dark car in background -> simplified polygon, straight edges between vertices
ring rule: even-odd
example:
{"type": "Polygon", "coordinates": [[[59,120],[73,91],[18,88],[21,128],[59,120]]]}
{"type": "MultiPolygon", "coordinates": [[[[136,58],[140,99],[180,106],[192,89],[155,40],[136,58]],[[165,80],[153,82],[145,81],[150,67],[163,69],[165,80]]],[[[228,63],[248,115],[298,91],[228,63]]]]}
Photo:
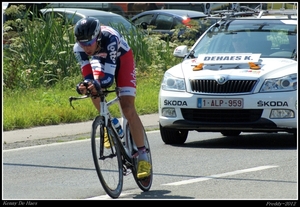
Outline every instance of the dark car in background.
{"type": "Polygon", "coordinates": [[[179,32],[178,38],[185,30],[185,28],[193,26],[191,21],[194,20],[198,21],[198,22],[201,27],[198,31],[195,38],[198,39],[203,32],[212,24],[210,23],[206,24],[202,22],[206,19],[207,15],[202,12],[195,11],[191,10],[169,9],[163,9],[159,10],[151,10],[142,12],[134,16],[130,20],[134,25],[139,26],[146,30],[151,27],[151,32],[155,32],[165,34],[172,36],[176,28],[183,26],[180,33],[179,32]]]}

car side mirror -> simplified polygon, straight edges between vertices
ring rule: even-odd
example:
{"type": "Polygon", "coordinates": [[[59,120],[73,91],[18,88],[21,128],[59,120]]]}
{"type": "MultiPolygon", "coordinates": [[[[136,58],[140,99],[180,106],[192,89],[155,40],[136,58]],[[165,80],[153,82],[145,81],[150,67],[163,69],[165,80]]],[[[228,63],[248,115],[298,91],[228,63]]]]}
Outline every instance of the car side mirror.
{"type": "Polygon", "coordinates": [[[188,47],[186,45],[182,45],[180,46],[179,46],[174,49],[173,56],[181,58],[184,58],[188,53],[188,47]]]}
{"type": "Polygon", "coordinates": [[[138,25],[140,26],[144,29],[148,29],[147,28],[149,24],[146,22],[142,22],[138,25]]]}

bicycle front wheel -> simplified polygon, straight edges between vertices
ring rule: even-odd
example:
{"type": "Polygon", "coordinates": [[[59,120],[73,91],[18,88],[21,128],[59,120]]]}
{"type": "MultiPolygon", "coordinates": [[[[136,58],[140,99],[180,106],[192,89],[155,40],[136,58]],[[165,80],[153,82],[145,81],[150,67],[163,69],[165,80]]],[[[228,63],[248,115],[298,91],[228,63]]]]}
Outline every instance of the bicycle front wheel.
{"type": "Polygon", "coordinates": [[[123,186],[123,169],[121,153],[119,148],[115,141],[116,137],[108,123],[108,128],[105,127],[103,119],[101,116],[97,116],[93,122],[92,127],[91,139],[91,143],[93,158],[98,177],[105,191],[110,197],[114,198],[118,198],[121,193],[123,186]],[[107,136],[108,140],[104,137],[107,136]]]}

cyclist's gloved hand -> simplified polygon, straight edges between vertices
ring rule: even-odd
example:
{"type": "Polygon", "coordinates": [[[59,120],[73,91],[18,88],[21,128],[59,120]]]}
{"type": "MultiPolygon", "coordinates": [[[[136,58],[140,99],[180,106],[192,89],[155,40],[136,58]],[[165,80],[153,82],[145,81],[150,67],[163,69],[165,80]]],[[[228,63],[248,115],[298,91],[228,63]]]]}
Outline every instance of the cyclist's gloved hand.
{"type": "Polygon", "coordinates": [[[98,92],[101,88],[101,87],[98,81],[90,79],[87,79],[82,82],[78,83],[76,87],[76,92],[77,90],[78,94],[85,95],[89,93],[92,93],[92,95],[97,95],[97,90],[98,92]]]}

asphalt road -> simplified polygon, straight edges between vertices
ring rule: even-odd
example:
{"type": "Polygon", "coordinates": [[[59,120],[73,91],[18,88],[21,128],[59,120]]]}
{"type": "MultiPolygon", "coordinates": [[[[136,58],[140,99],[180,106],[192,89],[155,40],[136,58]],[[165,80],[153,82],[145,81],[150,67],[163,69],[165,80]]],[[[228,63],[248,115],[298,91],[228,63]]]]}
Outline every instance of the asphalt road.
{"type": "MultiPolygon", "coordinates": [[[[122,194],[118,200],[146,200],[150,199],[187,200],[210,200],[214,201],[221,200],[246,200],[248,204],[252,200],[266,200],[263,206],[267,206],[267,201],[274,206],[278,200],[286,200],[295,201],[298,197],[297,146],[292,135],[278,134],[259,134],[243,133],[237,137],[224,137],[219,133],[204,133],[190,132],[187,141],[184,145],[165,145],[161,140],[159,130],[147,132],[151,148],[153,165],[153,184],[149,192],[142,192],[137,186],[131,174],[125,177],[122,194]]],[[[90,139],[57,143],[28,147],[23,147],[3,151],[2,191],[3,199],[22,200],[35,200],[39,206],[39,200],[79,200],[83,201],[98,200],[112,200],[105,193],[100,183],[95,170],[92,158],[90,139]]]]}

